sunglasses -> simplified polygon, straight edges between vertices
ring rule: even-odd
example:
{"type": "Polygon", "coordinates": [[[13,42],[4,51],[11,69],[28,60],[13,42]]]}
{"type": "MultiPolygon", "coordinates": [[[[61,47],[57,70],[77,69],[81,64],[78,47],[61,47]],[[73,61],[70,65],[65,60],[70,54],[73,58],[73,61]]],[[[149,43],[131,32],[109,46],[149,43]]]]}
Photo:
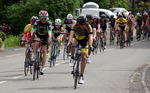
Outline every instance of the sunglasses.
{"type": "Polygon", "coordinates": [[[46,20],[48,18],[41,18],[41,20],[46,20]]]}

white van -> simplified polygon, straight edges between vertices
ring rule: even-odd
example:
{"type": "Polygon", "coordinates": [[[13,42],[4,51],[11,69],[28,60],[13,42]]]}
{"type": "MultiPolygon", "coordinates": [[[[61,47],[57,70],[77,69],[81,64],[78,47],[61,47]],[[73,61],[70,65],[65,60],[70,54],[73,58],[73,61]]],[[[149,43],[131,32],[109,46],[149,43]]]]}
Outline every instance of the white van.
{"type": "Polygon", "coordinates": [[[91,15],[95,14],[99,16],[100,18],[102,14],[105,14],[106,16],[106,18],[110,18],[111,14],[112,16],[113,14],[116,19],[117,18],[116,15],[114,15],[115,14],[110,11],[111,10],[103,9],[98,9],[90,8],[87,8],[83,9],[80,11],[82,13],[79,13],[79,11],[76,10],[76,16],[83,15],[91,14],[91,15]]]}
{"type": "Polygon", "coordinates": [[[99,8],[98,4],[97,4],[93,2],[87,2],[89,3],[85,3],[82,8],[78,9],[75,10],[76,14],[76,18],[81,15],[85,15],[89,14],[93,15],[94,14],[98,15],[100,18],[102,14],[105,14],[107,18],[110,18],[111,14],[112,16],[113,14],[116,19],[117,17],[114,13],[109,10],[105,9],[99,9],[99,8]]]}

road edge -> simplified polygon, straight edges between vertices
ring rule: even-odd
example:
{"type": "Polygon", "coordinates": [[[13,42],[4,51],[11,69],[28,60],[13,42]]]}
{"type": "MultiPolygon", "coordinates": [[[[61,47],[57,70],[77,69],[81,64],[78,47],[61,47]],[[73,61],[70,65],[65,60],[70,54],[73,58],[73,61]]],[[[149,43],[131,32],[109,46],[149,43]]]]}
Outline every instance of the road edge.
{"type": "Polygon", "coordinates": [[[147,86],[145,79],[145,75],[147,70],[150,66],[150,62],[148,62],[147,64],[146,62],[146,67],[145,67],[143,72],[142,73],[141,82],[144,89],[145,93],[150,93],[150,92],[147,86]]]}

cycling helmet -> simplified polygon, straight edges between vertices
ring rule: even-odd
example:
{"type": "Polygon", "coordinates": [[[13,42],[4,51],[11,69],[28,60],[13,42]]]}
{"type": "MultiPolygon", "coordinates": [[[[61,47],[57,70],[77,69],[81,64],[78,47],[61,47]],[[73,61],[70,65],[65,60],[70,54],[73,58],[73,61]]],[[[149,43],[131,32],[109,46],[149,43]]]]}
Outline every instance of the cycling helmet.
{"type": "Polygon", "coordinates": [[[85,25],[86,23],[86,19],[84,15],[80,15],[77,19],[77,23],[79,23],[81,25],[85,25]]]}
{"type": "Polygon", "coordinates": [[[137,17],[142,18],[142,16],[140,15],[137,17]]]}
{"type": "Polygon", "coordinates": [[[99,17],[95,14],[94,13],[93,18],[97,18],[99,17]]]}
{"type": "Polygon", "coordinates": [[[139,13],[135,14],[138,16],[141,14],[139,13]]]}
{"type": "Polygon", "coordinates": [[[60,19],[56,19],[55,21],[55,25],[58,26],[62,25],[61,24],[61,20],[60,19]]]}
{"type": "Polygon", "coordinates": [[[68,14],[67,17],[68,20],[74,19],[73,18],[72,14],[68,14]]]}
{"type": "Polygon", "coordinates": [[[131,13],[131,11],[128,12],[131,13]]]}
{"type": "Polygon", "coordinates": [[[119,18],[123,17],[123,15],[121,14],[119,14],[119,18]]]}
{"type": "Polygon", "coordinates": [[[114,15],[109,16],[112,18],[114,18],[114,15]]]}
{"type": "Polygon", "coordinates": [[[87,20],[93,20],[93,16],[91,14],[87,14],[89,15],[86,15],[87,20]]]}
{"type": "Polygon", "coordinates": [[[127,20],[128,18],[128,20],[132,20],[131,16],[128,16],[127,20]]]}
{"type": "Polygon", "coordinates": [[[32,16],[30,19],[30,21],[33,25],[35,22],[38,18],[37,16],[32,16]]]}
{"type": "Polygon", "coordinates": [[[48,12],[43,10],[42,10],[39,12],[39,16],[42,17],[48,17],[48,12]]]}
{"type": "Polygon", "coordinates": [[[106,18],[105,14],[103,14],[102,13],[101,18],[106,18]]]}

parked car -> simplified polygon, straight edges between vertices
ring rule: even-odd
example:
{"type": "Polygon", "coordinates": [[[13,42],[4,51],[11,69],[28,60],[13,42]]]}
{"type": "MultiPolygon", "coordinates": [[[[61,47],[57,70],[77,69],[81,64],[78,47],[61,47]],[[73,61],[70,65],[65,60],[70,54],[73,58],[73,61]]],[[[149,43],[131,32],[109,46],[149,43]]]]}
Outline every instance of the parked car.
{"type": "Polygon", "coordinates": [[[125,8],[111,8],[109,10],[111,11],[116,15],[118,11],[121,15],[122,11],[127,17],[129,13],[125,8]]]}

